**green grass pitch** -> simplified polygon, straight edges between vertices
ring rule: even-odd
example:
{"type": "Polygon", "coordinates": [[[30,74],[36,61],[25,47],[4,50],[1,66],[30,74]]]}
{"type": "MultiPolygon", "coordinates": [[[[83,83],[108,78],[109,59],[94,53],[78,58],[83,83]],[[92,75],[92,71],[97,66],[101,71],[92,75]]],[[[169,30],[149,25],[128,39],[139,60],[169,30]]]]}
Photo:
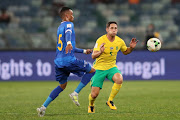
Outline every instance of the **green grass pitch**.
{"type": "Polygon", "coordinates": [[[66,90],[61,93],[48,107],[46,111],[46,115],[41,118],[37,117],[36,108],[41,106],[50,93],[58,84],[58,82],[0,82],[0,120],[180,120],[180,81],[124,81],[123,85],[120,91],[115,98],[114,102],[118,109],[116,111],[110,110],[108,106],[105,105],[106,100],[107,100],[111,90],[112,84],[111,82],[105,81],[102,89],[95,103],[96,114],[87,114],[88,100],[88,96],[90,92],[90,86],[88,85],[82,90],[79,96],[80,107],[75,106],[69,97],[68,94],[72,92],[78,85],[79,81],[69,81],[66,90]]]}

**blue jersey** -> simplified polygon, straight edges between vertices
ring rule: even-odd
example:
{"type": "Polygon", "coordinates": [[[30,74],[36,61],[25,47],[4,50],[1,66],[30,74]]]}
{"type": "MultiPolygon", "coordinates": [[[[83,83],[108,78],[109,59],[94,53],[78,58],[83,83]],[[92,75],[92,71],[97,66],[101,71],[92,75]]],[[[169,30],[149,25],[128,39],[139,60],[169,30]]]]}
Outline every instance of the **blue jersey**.
{"type": "Polygon", "coordinates": [[[82,51],[84,50],[75,48],[75,37],[74,24],[71,22],[64,21],[66,22],[62,22],[58,28],[57,33],[57,41],[56,52],[56,56],[54,61],[56,65],[60,68],[64,67],[65,66],[69,66],[72,62],[76,60],[76,57],[74,56],[74,52],[84,52],[82,51]],[[73,49],[72,49],[71,53],[67,53],[66,55],[65,47],[66,48],[68,40],[69,41],[71,41],[73,49]]]}
{"type": "Polygon", "coordinates": [[[83,60],[79,60],[75,57],[74,52],[83,53],[83,49],[76,48],[75,45],[75,37],[74,24],[71,22],[64,21],[66,22],[62,22],[58,28],[57,33],[57,39],[56,54],[55,61],[54,59],[55,64],[56,80],[60,82],[60,84],[63,84],[68,81],[67,80],[70,74],[71,73],[72,73],[79,76],[80,78],[83,74],[84,75],[85,72],[88,73],[90,72],[91,68],[90,64],[83,60]],[[71,53],[67,53],[67,55],[65,49],[67,45],[68,40],[69,42],[70,40],[73,48],[71,51],[71,53]]]}

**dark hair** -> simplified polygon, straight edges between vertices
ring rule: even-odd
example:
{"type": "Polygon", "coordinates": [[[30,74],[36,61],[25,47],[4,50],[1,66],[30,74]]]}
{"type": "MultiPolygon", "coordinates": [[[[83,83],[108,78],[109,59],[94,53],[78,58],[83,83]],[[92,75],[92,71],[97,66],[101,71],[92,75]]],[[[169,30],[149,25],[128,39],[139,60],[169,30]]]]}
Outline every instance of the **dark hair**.
{"type": "Polygon", "coordinates": [[[117,22],[113,21],[110,21],[106,24],[106,28],[110,28],[108,27],[112,24],[116,24],[117,26],[117,22]]]}
{"type": "Polygon", "coordinates": [[[62,19],[63,17],[65,12],[69,10],[70,10],[72,9],[68,7],[64,7],[60,10],[59,14],[62,19]]]}

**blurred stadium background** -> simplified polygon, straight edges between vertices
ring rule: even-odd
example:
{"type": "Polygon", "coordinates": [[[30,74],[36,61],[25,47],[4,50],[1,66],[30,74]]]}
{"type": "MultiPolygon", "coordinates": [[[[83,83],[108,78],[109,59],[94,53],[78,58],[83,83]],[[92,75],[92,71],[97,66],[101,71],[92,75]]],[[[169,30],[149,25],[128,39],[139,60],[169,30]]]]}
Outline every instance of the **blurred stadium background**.
{"type": "MultiPolygon", "coordinates": [[[[75,21],[74,20],[75,27],[77,46],[83,48],[93,48],[95,42],[98,37],[105,33],[105,25],[107,21],[112,20],[117,21],[119,25],[119,31],[118,35],[124,39],[128,44],[132,37],[136,37],[141,42],[145,39],[145,35],[148,24],[153,23],[155,26],[157,31],[159,31],[163,39],[163,44],[162,49],[180,49],[180,9],[180,5],[179,0],[135,0],[137,2],[133,3],[134,0],[70,0],[4,0],[0,0],[0,8],[6,9],[11,18],[9,23],[7,26],[0,22],[0,49],[25,49],[29,50],[40,49],[46,49],[48,50],[55,49],[56,41],[56,31],[61,21],[60,16],[59,18],[58,13],[59,9],[63,6],[67,6],[71,7],[74,11],[75,21]]],[[[139,49],[143,48],[143,44],[138,44],[137,48],[139,49]]]]}
{"type": "MultiPolygon", "coordinates": [[[[58,12],[61,7],[66,6],[71,7],[74,12],[75,21],[74,21],[76,36],[76,45],[80,48],[93,48],[97,38],[106,33],[105,26],[107,21],[117,21],[119,28],[118,36],[124,39],[128,46],[132,37],[136,37],[139,41],[136,50],[129,56],[118,55],[117,62],[118,67],[122,72],[124,79],[123,87],[115,101],[118,111],[110,111],[105,105],[106,100],[110,92],[112,83],[105,81],[103,90],[97,101],[97,113],[93,115],[87,115],[88,95],[90,91],[89,84],[80,94],[79,99],[82,106],[78,108],[72,103],[68,96],[75,88],[80,81],[70,81],[67,88],[58,99],[54,101],[48,109],[46,115],[43,119],[53,120],[56,119],[70,119],[68,120],[85,119],[106,119],[110,120],[119,119],[130,120],[128,119],[163,120],[180,120],[180,100],[179,95],[180,91],[179,84],[180,76],[179,72],[180,50],[180,0],[0,0],[0,10],[6,10],[7,20],[0,20],[0,102],[0,120],[39,119],[35,111],[44,101],[57,84],[54,75],[54,65],[53,60],[55,55],[56,43],[57,40],[56,31],[61,21],[58,12]],[[163,40],[162,49],[156,53],[150,52],[144,48],[144,44],[147,28],[147,26],[152,23],[155,27],[157,32],[159,32],[163,40]],[[30,81],[28,82],[18,82],[20,81],[30,81]]],[[[86,60],[91,63],[93,62],[90,55],[86,55],[77,54],[78,58],[86,60]]],[[[81,80],[71,75],[69,79],[81,80]]],[[[0,11],[0,16],[3,14],[0,11]]]]}

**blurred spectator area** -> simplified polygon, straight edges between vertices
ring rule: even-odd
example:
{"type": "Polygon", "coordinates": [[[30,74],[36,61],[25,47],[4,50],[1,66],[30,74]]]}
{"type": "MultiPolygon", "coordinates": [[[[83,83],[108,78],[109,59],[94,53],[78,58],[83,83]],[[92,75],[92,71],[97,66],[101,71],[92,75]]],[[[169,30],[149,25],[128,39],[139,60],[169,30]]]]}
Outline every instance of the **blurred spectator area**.
{"type": "MultiPolygon", "coordinates": [[[[76,39],[77,47],[84,48],[93,48],[97,38],[106,33],[105,28],[107,21],[117,21],[119,28],[118,36],[125,40],[126,44],[129,45],[131,38],[135,37],[140,41],[136,48],[140,49],[144,46],[140,43],[145,40],[145,35],[146,27],[152,22],[155,26],[157,31],[162,35],[163,41],[162,49],[180,49],[180,8],[180,4],[179,0],[157,0],[159,1],[151,0],[0,0],[0,9],[6,9],[7,14],[11,17],[10,22],[7,24],[0,22],[0,49],[25,49],[29,50],[38,49],[55,49],[57,39],[56,35],[56,31],[61,21],[60,17],[58,16],[58,12],[62,6],[68,6],[72,8],[74,12],[75,21],[74,22],[76,35],[76,39]]],[[[3,13],[1,11],[0,15],[3,13]]]]}

